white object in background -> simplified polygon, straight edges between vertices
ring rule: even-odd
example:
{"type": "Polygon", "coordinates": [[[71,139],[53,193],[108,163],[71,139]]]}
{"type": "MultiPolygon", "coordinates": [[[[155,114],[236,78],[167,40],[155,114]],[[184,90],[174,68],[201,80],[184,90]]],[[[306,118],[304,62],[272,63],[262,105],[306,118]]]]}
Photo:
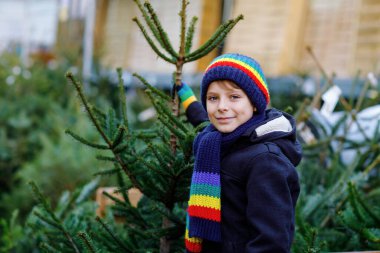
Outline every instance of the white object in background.
{"type": "Polygon", "coordinates": [[[372,86],[373,87],[377,87],[378,85],[378,81],[373,73],[374,72],[369,72],[367,76],[367,77],[369,81],[372,86]]]}
{"type": "Polygon", "coordinates": [[[316,142],[316,139],[310,128],[303,122],[300,122],[297,126],[297,130],[303,141],[307,144],[311,144],[316,142]]]}
{"type": "Polygon", "coordinates": [[[154,108],[152,107],[149,108],[141,112],[138,116],[138,120],[142,122],[146,121],[152,118],[156,115],[156,112],[154,108]]]}
{"type": "Polygon", "coordinates": [[[322,100],[325,102],[320,110],[321,114],[326,117],[330,117],[336,106],[340,96],[342,92],[340,88],[337,86],[335,85],[330,88],[322,95],[322,100]]]}

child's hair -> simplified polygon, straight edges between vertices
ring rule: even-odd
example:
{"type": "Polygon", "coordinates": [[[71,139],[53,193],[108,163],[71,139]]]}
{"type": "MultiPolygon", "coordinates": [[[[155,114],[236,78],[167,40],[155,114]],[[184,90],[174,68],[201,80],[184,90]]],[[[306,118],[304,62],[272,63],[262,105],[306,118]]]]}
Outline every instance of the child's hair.
{"type": "Polygon", "coordinates": [[[233,82],[247,94],[252,104],[257,110],[258,113],[263,113],[265,110],[270,100],[270,97],[265,77],[259,64],[253,59],[247,56],[236,54],[224,54],[214,59],[207,68],[202,79],[201,92],[201,99],[203,107],[206,109],[206,95],[208,87],[213,81],[222,80],[228,80],[233,82]]]}

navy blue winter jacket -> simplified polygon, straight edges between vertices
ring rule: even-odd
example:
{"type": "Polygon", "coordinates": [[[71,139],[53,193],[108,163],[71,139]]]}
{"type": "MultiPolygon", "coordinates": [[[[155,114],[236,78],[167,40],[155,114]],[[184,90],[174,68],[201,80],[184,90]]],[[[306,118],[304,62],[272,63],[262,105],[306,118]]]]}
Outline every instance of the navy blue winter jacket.
{"type": "MultiPolygon", "coordinates": [[[[266,116],[264,121],[252,127],[227,151],[222,154],[221,163],[221,211],[222,243],[203,241],[203,252],[209,253],[213,252],[224,253],[276,253],[289,252],[294,234],[294,227],[295,205],[300,192],[299,179],[295,168],[299,163],[302,157],[300,145],[296,139],[295,121],[290,115],[275,109],[270,109],[265,112],[266,116]]],[[[194,126],[207,119],[207,115],[200,104],[196,102],[191,104],[186,112],[189,120],[194,126]]]]}

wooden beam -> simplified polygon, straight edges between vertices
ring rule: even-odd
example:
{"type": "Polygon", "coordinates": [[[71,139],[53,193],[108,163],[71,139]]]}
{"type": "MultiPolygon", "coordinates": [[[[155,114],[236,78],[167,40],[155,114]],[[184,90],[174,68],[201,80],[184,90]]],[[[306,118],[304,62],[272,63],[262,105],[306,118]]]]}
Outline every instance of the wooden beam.
{"type": "MultiPolygon", "coordinates": [[[[203,0],[202,6],[202,10],[200,18],[199,30],[200,34],[198,47],[204,44],[208,40],[218,27],[221,23],[222,9],[222,0],[212,0],[214,1],[203,0]]],[[[217,48],[216,48],[206,56],[198,60],[197,65],[196,71],[203,72],[208,65],[211,61],[211,60],[217,56],[217,48]]]]}

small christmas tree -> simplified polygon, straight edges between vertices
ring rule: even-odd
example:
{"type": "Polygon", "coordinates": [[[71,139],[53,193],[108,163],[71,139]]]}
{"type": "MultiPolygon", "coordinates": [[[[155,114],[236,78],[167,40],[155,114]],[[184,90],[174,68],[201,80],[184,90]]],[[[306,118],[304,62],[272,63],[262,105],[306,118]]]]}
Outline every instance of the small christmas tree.
{"type": "MultiPolygon", "coordinates": [[[[137,18],[132,19],[140,29],[149,45],[159,57],[175,66],[171,96],[153,87],[140,75],[134,74],[146,87],[146,92],[158,114],[158,122],[149,129],[137,130],[129,128],[121,69],[118,69],[120,96],[120,110],[111,109],[106,113],[92,105],[84,95],[81,85],[70,72],[67,77],[75,87],[82,103],[91,121],[103,139],[104,143],[92,143],[68,130],[67,133],[83,144],[105,152],[98,159],[110,162],[114,168],[98,173],[104,175],[116,175],[119,183],[118,191],[123,196],[122,201],[107,193],[103,193],[114,201],[113,213],[124,218],[123,224],[115,224],[111,218],[107,221],[97,218],[98,226],[74,215],[64,215],[56,214],[43,197],[37,187],[33,187],[47,215],[37,212],[40,219],[51,229],[46,232],[51,235],[43,247],[48,251],[80,252],[84,251],[95,252],[174,252],[183,251],[184,247],[183,238],[185,230],[185,211],[193,165],[192,150],[193,138],[202,126],[194,128],[183,121],[179,115],[179,105],[175,87],[181,84],[183,65],[196,60],[206,55],[222,43],[229,32],[243,16],[228,21],[220,26],[206,43],[196,50],[191,51],[193,37],[197,18],[193,16],[187,28],[186,8],[189,2],[182,0],[180,14],[180,44],[178,52],[174,50],[169,39],[149,1],[142,4],[139,0],[135,1],[148,28],[137,18]],[[137,188],[144,195],[136,207],[132,206],[128,199],[127,192],[132,187],[137,188]]],[[[70,202],[80,205],[73,194],[70,202]]]]}

